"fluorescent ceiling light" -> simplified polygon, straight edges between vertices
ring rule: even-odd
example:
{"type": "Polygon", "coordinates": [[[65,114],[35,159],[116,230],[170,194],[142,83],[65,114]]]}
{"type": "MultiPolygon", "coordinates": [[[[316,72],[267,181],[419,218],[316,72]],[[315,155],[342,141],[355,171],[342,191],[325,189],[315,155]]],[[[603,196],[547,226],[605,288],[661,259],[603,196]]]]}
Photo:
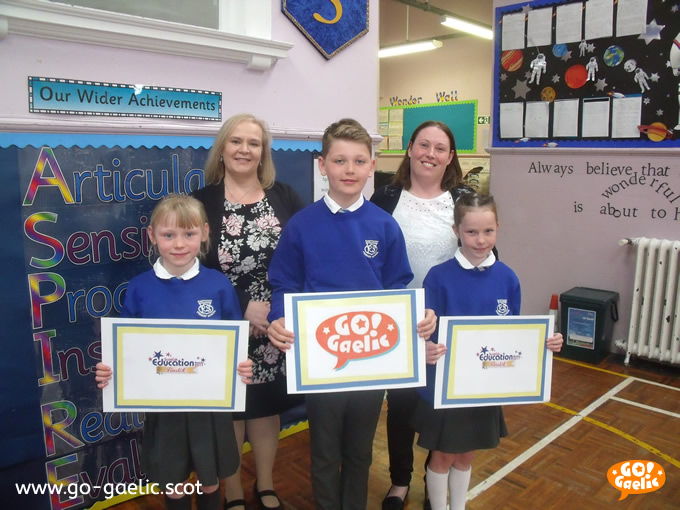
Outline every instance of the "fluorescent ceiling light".
{"type": "Polygon", "coordinates": [[[432,40],[420,41],[403,44],[379,49],[378,56],[379,58],[383,58],[407,54],[432,50],[442,47],[442,42],[433,38],[432,40]]]}
{"type": "Polygon", "coordinates": [[[440,19],[441,24],[448,27],[487,39],[493,39],[493,32],[490,28],[448,15],[443,15],[440,19]]]}

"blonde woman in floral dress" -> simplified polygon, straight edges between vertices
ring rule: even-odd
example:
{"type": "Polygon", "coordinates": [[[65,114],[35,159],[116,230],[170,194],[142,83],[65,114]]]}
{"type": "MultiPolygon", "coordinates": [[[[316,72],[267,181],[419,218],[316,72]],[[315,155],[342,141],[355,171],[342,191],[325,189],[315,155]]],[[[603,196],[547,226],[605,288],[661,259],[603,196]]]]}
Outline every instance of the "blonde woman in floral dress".
{"type": "MultiPolygon", "coordinates": [[[[303,207],[301,199],[289,186],[275,181],[275,171],[271,153],[271,136],[265,123],[251,115],[241,114],[227,120],[218,133],[207,160],[205,171],[206,187],[193,193],[204,205],[209,219],[211,250],[206,256],[205,265],[220,270],[230,278],[237,292],[245,319],[250,321],[249,357],[253,360],[253,378],[246,394],[246,412],[233,415],[238,445],[242,447],[246,434],[252,447],[255,460],[257,477],[254,492],[261,508],[283,509],[274,489],[272,473],[280,430],[280,413],[301,402],[286,394],[286,385],[284,355],[268,341],[266,333],[271,291],[267,277],[268,266],[284,225],[293,214],[303,207]]],[[[225,492],[225,509],[243,510],[245,506],[240,471],[226,480],[225,492]]]]}

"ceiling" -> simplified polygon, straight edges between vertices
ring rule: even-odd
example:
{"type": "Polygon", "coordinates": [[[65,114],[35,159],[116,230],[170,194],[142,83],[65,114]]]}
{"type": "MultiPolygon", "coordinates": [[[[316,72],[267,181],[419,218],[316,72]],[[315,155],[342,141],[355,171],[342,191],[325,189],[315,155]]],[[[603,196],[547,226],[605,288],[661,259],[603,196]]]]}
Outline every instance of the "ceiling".
{"type": "MultiPolygon", "coordinates": [[[[439,15],[414,6],[409,6],[399,0],[380,0],[380,6],[379,35],[380,47],[389,46],[406,42],[407,24],[407,12],[408,14],[408,40],[417,40],[431,38],[442,35],[450,35],[456,32],[439,24],[439,15]]],[[[425,8],[428,3],[431,7],[447,11],[490,26],[493,19],[493,0],[405,0],[409,3],[417,2],[425,8]]],[[[462,37],[473,37],[475,36],[462,35],[462,37]]],[[[442,40],[445,45],[446,40],[442,40]]]]}

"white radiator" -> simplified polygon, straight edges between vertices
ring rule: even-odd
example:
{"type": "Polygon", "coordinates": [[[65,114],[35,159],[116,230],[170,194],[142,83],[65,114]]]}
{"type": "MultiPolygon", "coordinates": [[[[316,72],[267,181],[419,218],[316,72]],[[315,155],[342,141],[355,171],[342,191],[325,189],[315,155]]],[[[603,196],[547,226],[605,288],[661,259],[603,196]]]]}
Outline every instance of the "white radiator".
{"type": "Polygon", "coordinates": [[[643,238],[623,239],[620,244],[629,244],[637,247],[637,253],[629,332],[627,343],[617,344],[626,350],[625,364],[629,364],[630,356],[635,355],[667,363],[680,364],[680,241],[643,238]]]}

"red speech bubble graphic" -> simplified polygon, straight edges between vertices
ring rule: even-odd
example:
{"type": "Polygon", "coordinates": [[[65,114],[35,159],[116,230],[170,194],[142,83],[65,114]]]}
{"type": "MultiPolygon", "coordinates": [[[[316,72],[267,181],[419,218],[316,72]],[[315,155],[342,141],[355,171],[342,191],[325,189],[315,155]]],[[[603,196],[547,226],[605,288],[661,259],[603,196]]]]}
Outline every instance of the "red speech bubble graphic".
{"type": "Polygon", "coordinates": [[[322,348],[337,358],[336,370],[344,367],[348,361],[358,359],[368,359],[386,353],[397,345],[399,338],[399,333],[397,324],[389,315],[378,312],[363,311],[346,313],[328,318],[317,327],[316,338],[322,348]]]}
{"type": "Polygon", "coordinates": [[[607,479],[612,486],[621,491],[621,496],[618,501],[625,499],[630,494],[642,494],[652,492],[657,490],[665,484],[666,476],[663,467],[656,462],[643,460],[630,460],[618,463],[610,467],[607,473],[607,479]]]}

